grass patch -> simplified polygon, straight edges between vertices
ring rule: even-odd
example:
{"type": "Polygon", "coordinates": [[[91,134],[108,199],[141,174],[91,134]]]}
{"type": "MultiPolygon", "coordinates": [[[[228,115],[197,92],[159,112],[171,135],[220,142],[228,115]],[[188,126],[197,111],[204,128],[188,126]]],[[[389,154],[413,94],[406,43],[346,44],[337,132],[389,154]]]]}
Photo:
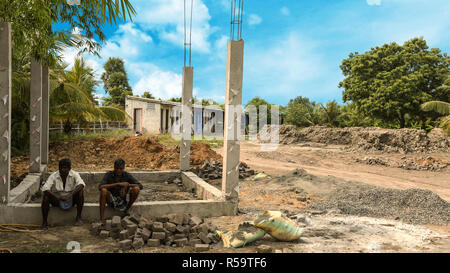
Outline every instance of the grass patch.
{"type": "MultiPolygon", "coordinates": [[[[211,148],[216,148],[223,147],[223,139],[209,138],[202,136],[202,139],[195,139],[192,135],[191,139],[191,143],[196,143],[200,142],[201,143],[205,143],[209,144],[211,148]]],[[[160,143],[169,146],[173,146],[178,145],[180,144],[180,140],[175,139],[170,136],[172,135],[166,134],[164,135],[159,135],[157,136],[160,143]]]]}
{"type": "Polygon", "coordinates": [[[123,129],[117,129],[119,130],[114,130],[108,131],[101,133],[96,133],[68,134],[62,133],[50,134],[49,136],[49,140],[50,142],[61,141],[82,140],[87,140],[101,137],[106,138],[112,138],[121,139],[127,136],[134,136],[134,134],[130,131],[123,129]]]}

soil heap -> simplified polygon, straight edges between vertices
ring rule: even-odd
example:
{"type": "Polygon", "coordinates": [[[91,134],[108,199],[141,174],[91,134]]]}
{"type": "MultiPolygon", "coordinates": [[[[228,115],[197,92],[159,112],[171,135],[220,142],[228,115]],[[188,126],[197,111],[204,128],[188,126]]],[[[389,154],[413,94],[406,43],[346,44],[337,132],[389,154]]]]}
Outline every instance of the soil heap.
{"type": "MultiPolygon", "coordinates": [[[[311,142],[327,144],[344,145],[350,145],[349,150],[364,150],[388,152],[401,152],[405,153],[420,152],[445,152],[450,151],[450,137],[445,135],[442,129],[438,128],[434,129],[427,134],[425,130],[409,129],[386,129],[375,127],[365,128],[361,127],[331,128],[324,126],[314,126],[298,129],[292,125],[281,125],[279,128],[279,139],[281,144],[292,144],[304,142],[311,142]]],[[[260,134],[260,138],[268,137],[271,133],[270,126],[265,126],[260,134]]]]}

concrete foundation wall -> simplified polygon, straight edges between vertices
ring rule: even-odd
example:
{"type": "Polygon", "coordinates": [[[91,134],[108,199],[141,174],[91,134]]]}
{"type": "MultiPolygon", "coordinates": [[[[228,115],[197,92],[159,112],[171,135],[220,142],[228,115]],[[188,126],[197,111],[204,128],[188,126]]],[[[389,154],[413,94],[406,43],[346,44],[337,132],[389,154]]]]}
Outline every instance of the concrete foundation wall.
{"type": "MultiPolygon", "coordinates": [[[[167,215],[173,213],[187,213],[201,217],[206,217],[229,216],[234,214],[234,205],[229,202],[199,200],[188,200],[184,201],[169,201],[147,202],[138,202],[134,204],[129,213],[137,213],[147,218],[167,215]]],[[[41,204],[26,204],[12,203],[7,206],[0,206],[0,224],[8,223],[9,224],[42,224],[42,219],[41,204]]],[[[49,213],[48,222],[52,225],[71,225],[75,222],[76,210],[75,206],[69,211],[63,211],[58,208],[51,208],[49,213]]],[[[82,219],[88,222],[99,221],[99,204],[87,203],[83,206],[82,219]]],[[[120,215],[122,214],[107,207],[105,211],[105,217],[108,218],[114,215],[120,215]]]]}
{"type": "MultiPolygon", "coordinates": [[[[138,171],[130,171],[130,175],[131,174],[139,181],[147,180],[148,181],[163,182],[169,179],[174,179],[178,177],[179,178],[181,174],[180,171],[174,170],[170,170],[168,171],[156,171],[152,172],[138,171]]],[[[99,184],[106,173],[107,172],[79,172],[80,176],[87,185],[99,184]]],[[[43,176],[43,181],[46,181],[51,174],[52,173],[45,173],[43,176]]]]}
{"type": "Polygon", "coordinates": [[[202,198],[204,200],[222,200],[222,192],[218,189],[211,185],[206,182],[193,173],[191,172],[182,172],[181,175],[183,185],[187,188],[188,192],[195,188],[195,191],[198,197],[202,198]]]}
{"type": "Polygon", "coordinates": [[[41,180],[41,176],[38,174],[28,174],[22,182],[17,186],[10,191],[10,203],[23,203],[30,199],[32,195],[33,195],[39,191],[40,184],[41,180]]]}

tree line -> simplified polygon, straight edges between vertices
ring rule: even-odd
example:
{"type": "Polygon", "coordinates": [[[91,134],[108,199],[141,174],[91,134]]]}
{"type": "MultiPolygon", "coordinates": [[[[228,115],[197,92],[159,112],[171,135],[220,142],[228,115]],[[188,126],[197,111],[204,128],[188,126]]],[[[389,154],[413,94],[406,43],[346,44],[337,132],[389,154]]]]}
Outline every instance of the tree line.
{"type": "MultiPolygon", "coordinates": [[[[342,99],[345,104],[341,105],[334,100],[326,103],[318,103],[301,96],[291,99],[287,105],[281,107],[281,114],[285,123],[303,127],[315,125],[324,125],[334,127],[342,127],[359,126],[368,127],[372,126],[388,128],[413,128],[429,130],[440,125],[448,134],[450,130],[450,57],[436,48],[429,49],[424,38],[414,38],[400,45],[394,42],[380,47],[376,47],[362,54],[356,52],[349,54],[348,58],[343,60],[340,67],[345,77],[338,86],[344,89],[342,93],[342,99]]],[[[248,103],[256,106],[270,103],[256,96],[248,103]]]]}

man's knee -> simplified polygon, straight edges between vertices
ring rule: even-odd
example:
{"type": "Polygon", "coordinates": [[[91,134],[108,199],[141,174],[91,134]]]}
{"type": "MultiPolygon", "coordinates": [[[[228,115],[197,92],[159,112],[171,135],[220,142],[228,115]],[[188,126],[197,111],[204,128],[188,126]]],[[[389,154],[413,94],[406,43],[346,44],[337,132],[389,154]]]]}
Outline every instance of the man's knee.
{"type": "Polygon", "coordinates": [[[131,194],[136,195],[138,195],[140,191],[139,187],[132,187],[131,190],[131,194]]]}
{"type": "Polygon", "coordinates": [[[102,197],[107,196],[108,192],[108,190],[104,188],[102,188],[101,190],[100,188],[100,193],[102,197]]]}

